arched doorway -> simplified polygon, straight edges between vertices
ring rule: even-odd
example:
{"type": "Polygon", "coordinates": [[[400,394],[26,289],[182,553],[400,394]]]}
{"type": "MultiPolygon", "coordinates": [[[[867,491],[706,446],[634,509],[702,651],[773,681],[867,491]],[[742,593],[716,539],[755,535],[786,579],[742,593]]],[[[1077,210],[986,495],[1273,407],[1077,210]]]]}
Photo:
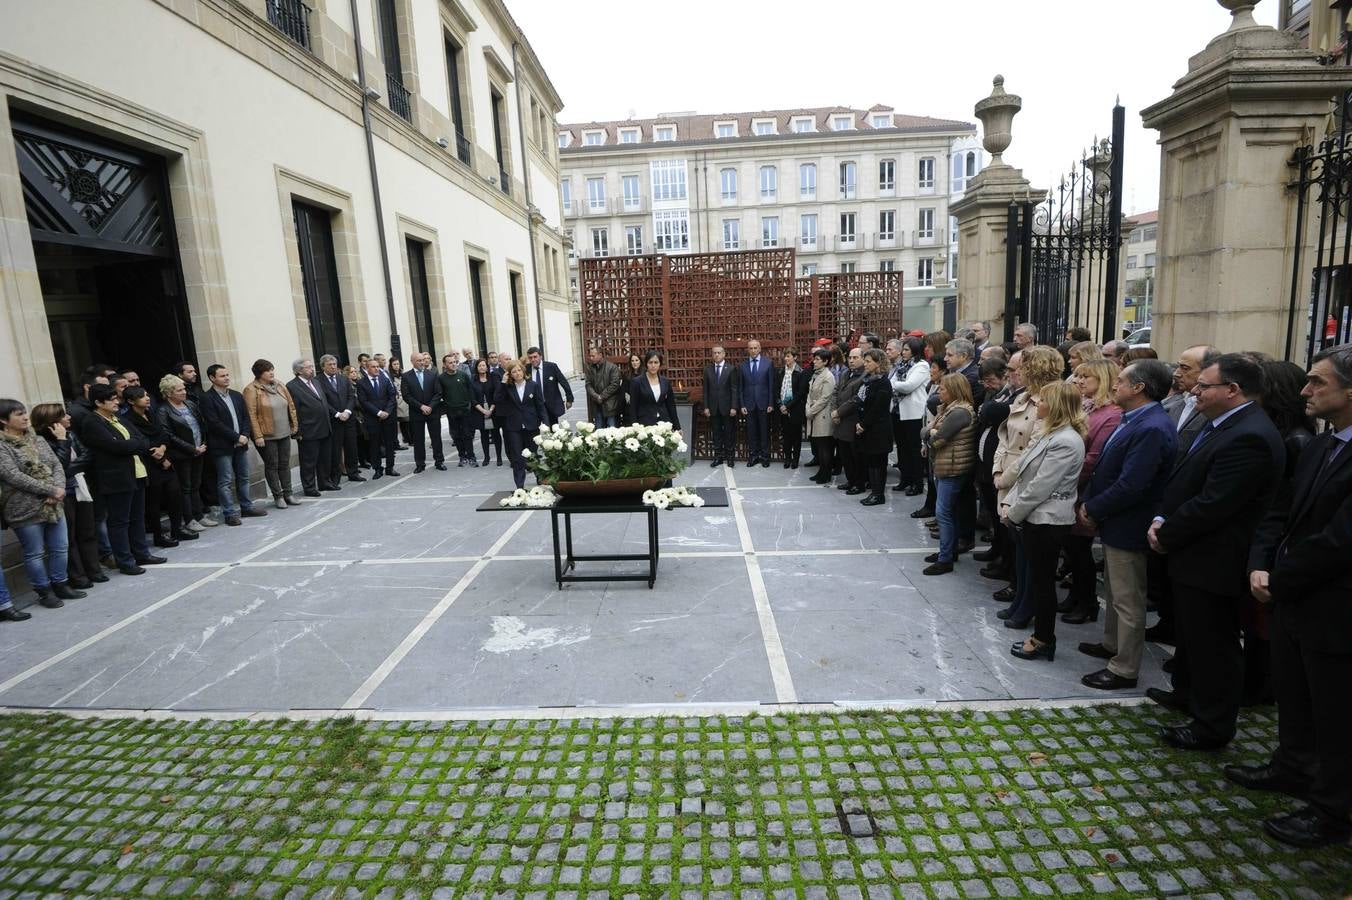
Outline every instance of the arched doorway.
{"type": "Polygon", "coordinates": [[[193,359],[194,349],[163,158],[94,136],[14,113],[12,123],[27,215],[59,378],[66,395],[76,394],[82,368],[95,361],[137,370],[152,393],[158,379],[180,359],[193,359]]]}

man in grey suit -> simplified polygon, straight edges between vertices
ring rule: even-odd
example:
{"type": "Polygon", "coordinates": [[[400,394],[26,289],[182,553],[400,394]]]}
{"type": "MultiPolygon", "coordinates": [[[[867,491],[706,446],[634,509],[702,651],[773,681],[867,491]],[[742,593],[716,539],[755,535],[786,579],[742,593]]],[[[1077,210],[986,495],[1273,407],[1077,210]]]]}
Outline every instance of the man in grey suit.
{"type": "Polygon", "coordinates": [[[320,497],[320,485],[330,485],[331,434],[333,410],[327,401],[322,386],[317,382],[314,361],[307,358],[294,360],[292,367],[295,377],[286,386],[296,407],[298,424],[297,435],[301,478],[305,496],[320,497]]]}
{"type": "Polygon", "coordinates": [[[726,350],[720,343],[711,347],[711,364],[705,367],[703,378],[702,415],[710,421],[713,447],[713,458],[710,465],[715,467],[725,462],[731,467],[735,466],[736,428],[736,411],[740,404],[740,376],[737,368],[726,361],[726,350]]]}

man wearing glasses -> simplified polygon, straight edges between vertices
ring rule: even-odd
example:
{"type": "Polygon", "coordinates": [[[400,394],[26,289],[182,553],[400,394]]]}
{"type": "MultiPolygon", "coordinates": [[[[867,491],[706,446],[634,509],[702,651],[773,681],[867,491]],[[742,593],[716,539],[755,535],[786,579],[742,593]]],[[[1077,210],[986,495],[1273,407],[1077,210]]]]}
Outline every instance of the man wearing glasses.
{"type": "Polygon", "coordinates": [[[1222,748],[1234,737],[1241,697],[1243,661],[1240,640],[1240,612],[1248,595],[1247,560],[1257,527],[1271,504],[1284,467],[1285,451],[1280,434],[1256,402],[1263,384],[1260,365],[1239,354],[1223,354],[1202,370],[1192,389],[1197,410],[1208,421],[1174,467],[1146,538],[1154,551],[1167,556],[1168,572],[1175,600],[1179,650],[1187,659],[1174,673],[1174,694],[1152,691],[1152,699],[1191,715],[1189,723],[1160,729],[1164,742],[1183,750],[1205,750],[1222,748]]]}

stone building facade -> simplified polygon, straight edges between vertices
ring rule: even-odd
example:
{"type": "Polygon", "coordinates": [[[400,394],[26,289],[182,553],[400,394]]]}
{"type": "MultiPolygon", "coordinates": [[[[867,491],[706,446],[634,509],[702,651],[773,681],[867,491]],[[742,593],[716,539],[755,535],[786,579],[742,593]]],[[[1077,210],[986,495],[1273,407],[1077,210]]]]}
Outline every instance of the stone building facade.
{"type": "Polygon", "coordinates": [[[70,393],[80,368],[94,359],[138,368],[148,383],[178,358],[227,364],[240,374],[259,356],[285,369],[294,357],[390,350],[396,333],[403,349],[517,349],[540,341],[560,361],[573,359],[554,119],[563,104],[523,33],[500,0],[128,0],[118,3],[0,1],[0,278],[0,356],[24,363],[0,368],[0,394],[37,402],[70,393]]]}

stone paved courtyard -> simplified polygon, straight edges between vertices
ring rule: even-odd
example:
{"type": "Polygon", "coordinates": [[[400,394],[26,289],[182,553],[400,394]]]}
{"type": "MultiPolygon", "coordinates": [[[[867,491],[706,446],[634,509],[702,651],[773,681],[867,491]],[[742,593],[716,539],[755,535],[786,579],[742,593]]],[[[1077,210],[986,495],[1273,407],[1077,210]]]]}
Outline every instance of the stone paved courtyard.
{"type": "MultiPolygon", "coordinates": [[[[1101,696],[1078,682],[1100,662],[1075,653],[1076,642],[1099,639],[1099,625],[1058,626],[1061,653],[1053,664],[1015,660],[1007,648],[1028,632],[1004,629],[989,594],[1003,584],[977,577],[978,564],[964,558],[953,575],[927,579],[919,573],[936,544],[910,513],[920,501],[889,492],[887,506],[867,509],[842,492],[809,483],[812,469],[690,467],[676,483],[733,487],[731,507],[671,510],[660,514],[662,556],[656,590],[634,583],[554,585],[548,512],[474,512],[491,492],[512,486],[508,467],[412,473],[411,453],[402,453],[400,478],[344,486],[341,492],[231,528],[210,529],[200,541],[169,551],[170,562],[137,579],[118,576],[58,612],[35,608],[32,621],[0,628],[0,705],[11,707],[212,710],[360,709],[418,711],[652,705],[677,708],[774,703],[919,703],[1101,696]]],[[[647,537],[642,516],[586,516],[574,520],[578,552],[642,552],[647,537]]],[[[1137,696],[1160,682],[1163,650],[1151,644],[1137,696]]]]}

